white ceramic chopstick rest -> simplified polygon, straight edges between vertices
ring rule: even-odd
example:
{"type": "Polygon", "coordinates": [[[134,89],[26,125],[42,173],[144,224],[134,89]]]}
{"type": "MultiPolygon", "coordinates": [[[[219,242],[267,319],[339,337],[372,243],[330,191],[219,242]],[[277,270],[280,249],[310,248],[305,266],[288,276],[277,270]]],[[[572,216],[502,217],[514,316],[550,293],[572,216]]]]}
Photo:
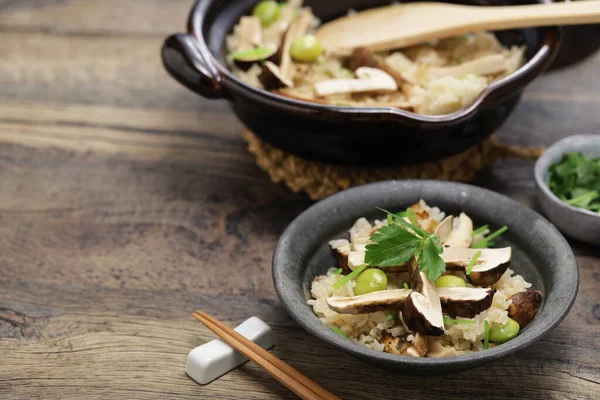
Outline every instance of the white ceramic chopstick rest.
{"type": "MultiPolygon", "coordinates": [[[[219,338],[191,350],[187,357],[186,366],[186,374],[200,384],[206,384],[249,360],[220,339],[219,338]]],[[[269,325],[257,317],[251,317],[233,329],[243,336],[265,349],[271,348],[274,344],[272,331],[269,325]]]]}

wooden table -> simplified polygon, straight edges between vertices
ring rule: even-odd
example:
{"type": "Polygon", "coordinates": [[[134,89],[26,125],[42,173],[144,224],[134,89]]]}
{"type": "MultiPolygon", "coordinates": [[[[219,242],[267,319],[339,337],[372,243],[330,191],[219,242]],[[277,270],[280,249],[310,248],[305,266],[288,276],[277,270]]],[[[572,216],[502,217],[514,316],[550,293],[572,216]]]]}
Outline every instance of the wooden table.
{"type": "MultiPolygon", "coordinates": [[[[557,329],[526,351],[477,370],[435,379],[398,376],[373,368],[317,340],[298,328],[284,312],[273,290],[269,263],[278,235],[295,216],[312,203],[306,196],[272,183],[255,164],[240,135],[242,127],[224,102],[204,100],[181,87],[164,73],[158,52],[165,35],[182,30],[191,0],[0,1],[0,399],[258,399],[295,398],[251,362],[206,386],[199,386],[184,374],[187,351],[215,337],[189,314],[199,307],[234,326],[253,314],[272,324],[277,338],[274,353],[344,399],[405,398],[600,399],[600,250],[574,243],[581,275],[579,296],[569,316],[557,329]]],[[[533,84],[499,136],[505,142],[524,145],[545,145],[573,133],[599,133],[600,54],[572,68],[549,74],[533,84]]],[[[532,163],[510,160],[482,172],[475,182],[533,205],[532,163]]]]}

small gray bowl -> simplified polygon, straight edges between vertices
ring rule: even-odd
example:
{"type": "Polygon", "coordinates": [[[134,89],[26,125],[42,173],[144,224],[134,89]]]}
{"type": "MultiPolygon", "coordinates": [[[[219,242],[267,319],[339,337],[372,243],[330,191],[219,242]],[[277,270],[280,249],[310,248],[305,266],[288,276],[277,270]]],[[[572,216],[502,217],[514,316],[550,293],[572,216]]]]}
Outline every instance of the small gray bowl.
{"type": "MultiPolygon", "coordinates": [[[[341,192],[317,203],[298,216],[288,227],[278,241],[273,258],[273,278],[276,291],[283,305],[292,318],[309,333],[339,349],[387,370],[413,374],[442,374],[470,369],[519,351],[530,345],[554,328],[567,314],[575,299],[578,287],[578,271],[573,252],[564,238],[554,226],[537,213],[515,201],[491,191],[464,184],[423,180],[381,182],[357,187],[341,192]],[[347,237],[349,229],[357,218],[364,216],[370,219],[385,217],[376,207],[393,211],[402,210],[422,199],[454,215],[461,211],[467,212],[478,226],[488,223],[492,230],[507,224],[509,231],[496,240],[498,246],[513,246],[511,268],[533,284],[532,288],[543,291],[544,301],[536,316],[513,340],[490,349],[459,356],[440,358],[417,358],[378,352],[345,339],[328,329],[316,316],[306,301],[311,298],[310,289],[311,283],[316,276],[323,274],[336,263],[327,242],[335,238],[347,237]]],[[[333,369],[337,362],[330,360],[333,369]]]]}
{"type": "Polygon", "coordinates": [[[589,157],[600,157],[600,134],[594,135],[579,135],[568,137],[557,142],[547,149],[543,155],[537,161],[535,167],[535,179],[537,187],[537,198],[547,218],[551,221],[564,233],[568,236],[593,245],[600,245],[600,213],[598,213],[572,206],[564,202],[551,191],[548,186],[550,166],[562,159],[564,154],[572,152],[580,152],[589,157]]]}

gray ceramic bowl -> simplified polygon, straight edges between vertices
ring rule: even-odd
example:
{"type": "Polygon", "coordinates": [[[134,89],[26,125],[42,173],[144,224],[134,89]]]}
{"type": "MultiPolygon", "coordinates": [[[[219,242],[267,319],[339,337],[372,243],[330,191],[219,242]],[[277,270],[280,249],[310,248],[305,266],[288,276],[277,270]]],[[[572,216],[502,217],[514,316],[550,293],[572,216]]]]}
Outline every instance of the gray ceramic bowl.
{"type": "Polygon", "coordinates": [[[309,333],[350,354],[384,369],[413,374],[440,374],[470,369],[519,351],[530,345],[554,328],[567,314],[576,296],[578,285],[578,272],[574,256],[567,242],[554,226],[534,211],[502,195],[469,185],[427,180],[408,180],[404,181],[390,181],[361,186],[338,193],[312,206],[295,219],[284,232],[277,245],[273,260],[273,278],[276,291],[284,306],[293,319],[309,333]],[[506,224],[510,229],[496,244],[501,246],[508,245],[513,246],[513,258],[510,267],[544,293],[544,301],[534,320],[513,340],[488,350],[460,356],[443,358],[413,358],[374,351],[349,341],[337,335],[320,322],[306,302],[310,297],[310,285],[314,277],[321,274],[334,265],[334,259],[327,243],[330,239],[346,237],[348,230],[357,218],[364,216],[371,219],[384,217],[376,207],[392,210],[402,210],[422,198],[449,213],[466,212],[478,226],[488,222],[493,229],[506,224]]]}
{"type": "Polygon", "coordinates": [[[537,161],[535,167],[535,177],[537,188],[537,197],[546,216],[566,235],[593,245],[600,245],[600,214],[566,204],[562,201],[551,191],[547,185],[549,178],[548,170],[551,165],[561,160],[564,154],[571,152],[580,152],[587,156],[600,157],[600,135],[578,135],[565,138],[552,145],[537,161]]]}

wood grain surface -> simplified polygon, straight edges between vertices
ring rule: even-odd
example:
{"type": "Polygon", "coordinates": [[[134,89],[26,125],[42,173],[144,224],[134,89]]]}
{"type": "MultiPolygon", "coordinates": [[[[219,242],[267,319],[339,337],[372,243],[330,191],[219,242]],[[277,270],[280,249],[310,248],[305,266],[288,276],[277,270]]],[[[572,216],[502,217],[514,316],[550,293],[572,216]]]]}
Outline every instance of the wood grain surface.
{"type": "MultiPolygon", "coordinates": [[[[572,312],[558,328],[527,350],[483,368],[444,377],[406,377],[373,368],[317,340],[295,326],[276,299],[270,276],[270,260],[278,235],[296,215],[311,204],[308,198],[271,183],[247,152],[240,134],[242,127],[224,102],[204,100],[181,87],[164,72],[158,54],[164,36],[183,30],[191,2],[187,0],[0,0],[0,399],[292,399],[293,395],[250,362],[208,385],[199,386],[185,375],[185,359],[189,350],[215,337],[190,315],[198,307],[233,326],[255,314],[273,326],[277,340],[273,353],[344,399],[462,399],[600,399],[600,250],[573,242],[581,274],[580,291],[572,312]]],[[[600,132],[600,81],[597,77],[599,54],[573,67],[545,75],[528,89],[520,106],[498,135],[508,144],[545,145],[570,134],[600,132]]],[[[532,163],[508,160],[480,173],[474,183],[509,195],[535,208],[532,163]]]]}

